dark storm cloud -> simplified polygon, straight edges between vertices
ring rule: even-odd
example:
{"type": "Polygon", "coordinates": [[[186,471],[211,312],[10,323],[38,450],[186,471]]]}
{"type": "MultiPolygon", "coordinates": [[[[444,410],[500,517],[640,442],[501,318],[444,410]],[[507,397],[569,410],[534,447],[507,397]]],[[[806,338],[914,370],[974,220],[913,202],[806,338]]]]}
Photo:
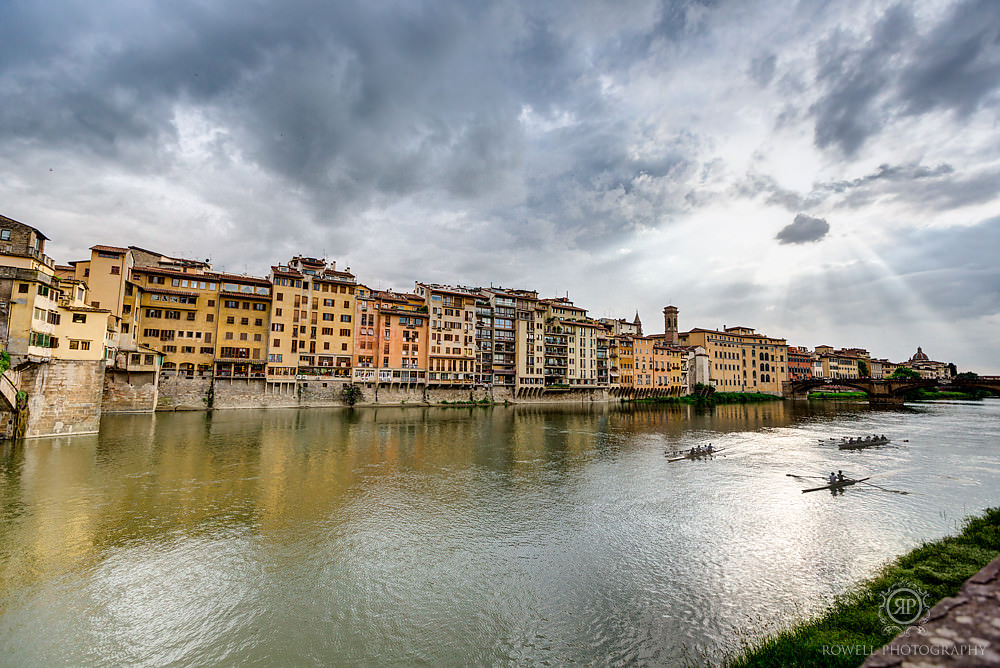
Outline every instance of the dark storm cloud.
{"type": "Polygon", "coordinates": [[[780,230],[775,237],[781,244],[796,244],[816,242],[825,237],[831,228],[825,219],[811,217],[801,213],[795,216],[794,221],[780,230]]]}
{"type": "Polygon", "coordinates": [[[912,163],[895,165],[883,164],[872,172],[855,178],[815,183],[807,193],[782,187],[772,176],[751,172],[731,189],[731,196],[752,199],[759,198],[764,204],[778,206],[793,212],[814,208],[820,205],[856,210],[870,206],[877,202],[896,202],[918,211],[945,211],[983,204],[995,199],[1000,189],[1000,169],[988,168],[959,174],[951,164],[943,163],[933,166],[912,163]]]}
{"type": "Polygon", "coordinates": [[[774,77],[776,69],[776,63],[777,59],[774,53],[768,53],[755,57],[750,64],[749,74],[752,80],[762,87],[768,86],[774,77]]]}
{"type": "Polygon", "coordinates": [[[906,114],[919,114],[938,108],[954,110],[959,116],[966,116],[996,97],[997,88],[1000,84],[1000,4],[994,0],[977,0],[957,4],[942,21],[926,34],[914,47],[915,57],[900,74],[900,97],[904,101],[906,114]]]}
{"type": "Polygon", "coordinates": [[[878,133],[886,122],[885,113],[880,109],[881,101],[893,76],[887,65],[897,57],[914,31],[913,19],[909,10],[901,6],[896,6],[888,11],[873,27],[870,37],[859,45],[856,37],[838,29],[818,46],[816,82],[824,91],[810,109],[816,117],[815,130],[815,144],[821,148],[835,146],[848,156],[853,155],[869,136],[878,133]]]}
{"type": "Polygon", "coordinates": [[[897,118],[943,109],[964,117],[996,100],[1000,79],[1000,4],[992,0],[971,0],[957,3],[934,25],[920,34],[911,8],[901,4],[890,8],[874,24],[869,34],[860,35],[838,28],[817,46],[817,71],[815,80],[822,92],[809,109],[815,118],[815,144],[821,148],[836,147],[842,155],[854,156],[869,138],[878,134],[897,118]]]}

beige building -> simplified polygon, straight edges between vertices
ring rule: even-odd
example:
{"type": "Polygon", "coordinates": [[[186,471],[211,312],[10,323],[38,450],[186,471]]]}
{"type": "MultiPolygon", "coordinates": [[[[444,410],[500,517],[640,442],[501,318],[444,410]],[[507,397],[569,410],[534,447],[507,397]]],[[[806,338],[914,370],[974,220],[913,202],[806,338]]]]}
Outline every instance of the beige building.
{"type": "Polygon", "coordinates": [[[786,339],[770,337],[756,333],[753,329],[745,327],[729,327],[722,330],[694,329],[679,334],[679,340],[682,345],[703,347],[708,356],[709,364],[710,382],[719,392],[755,392],[778,394],[782,393],[782,383],[788,379],[786,339]]]}
{"type": "Polygon", "coordinates": [[[472,387],[475,383],[476,353],[475,334],[475,307],[477,295],[469,290],[434,284],[415,283],[415,293],[424,300],[430,320],[430,348],[428,358],[428,386],[453,386],[472,387]]]}

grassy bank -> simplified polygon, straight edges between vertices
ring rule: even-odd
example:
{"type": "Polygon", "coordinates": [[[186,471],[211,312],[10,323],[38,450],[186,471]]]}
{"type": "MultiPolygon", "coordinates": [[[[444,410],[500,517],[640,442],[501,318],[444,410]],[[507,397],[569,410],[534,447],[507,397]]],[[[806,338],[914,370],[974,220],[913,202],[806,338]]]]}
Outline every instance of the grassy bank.
{"type": "Polygon", "coordinates": [[[964,400],[979,400],[993,394],[987,390],[957,391],[949,391],[929,390],[920,388],[906,394],[906,399],[911,400],[959,399],[964,400]]]}
{"type": "Polygon", "coordinates": [[[807,399],[828,400],[861,399],[867,398],[867,393],[860,391],[847,391],[843,392],[810,392],[807,399]]]}
{"type": "Polygon", "coordinates": [[[961,534],[925,544],[886,566],[880,574],[837,599],[831,609],[821,616],[770,638],[750,639],[725,665],[732,667],[783,666],[858,666],[867,657],[838,654],[822,649],[833,647],[867,646],[878,648],[891,640],[892,636],[885,633],[878,614],[884,592],[904,580],[929,593],[928,601],[932,605],[946,597],[955,595],[965,581],[993,559],[1000,550],[1000,507],[986,510],[983,516],[967,519],[961,534]]]}
{"type": "Polygon", "coordinates": [[[655,397],[627,400],[622,403],[647,404],[682,404],[705,405],[743,403],[753,403],[783,400],[781,396],[759,393],[740,393],[717,392],[704,396],[689,395],[680,397],[655,397]]]}

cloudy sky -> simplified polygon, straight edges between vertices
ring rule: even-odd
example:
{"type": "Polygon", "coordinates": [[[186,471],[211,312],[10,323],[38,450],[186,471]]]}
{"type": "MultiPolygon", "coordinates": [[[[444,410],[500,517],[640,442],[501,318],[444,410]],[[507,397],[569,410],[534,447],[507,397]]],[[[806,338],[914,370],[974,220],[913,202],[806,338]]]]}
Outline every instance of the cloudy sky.
{"type": "Polygon", "coordinates": [[[860,346],[883,358],[906,359],[920,344],[931,357],[983,372],[1000,373],[1000,2],[754,1],[501,1],[115,0],[5,0],[0,8],[0,213],[43,230],[56,262],[80,259],[93,244],[134,245],[214,262],[215,268],[263,275],[269,265],[301,253],[334,259],[369,285],[409,290],[414,280],[538,289],[545,297],[566,294],[597,316],[642,316],[648,333],[662,332],[662,305],[678,305],[682,328],[746,325],[798,345],[860,346]]]}

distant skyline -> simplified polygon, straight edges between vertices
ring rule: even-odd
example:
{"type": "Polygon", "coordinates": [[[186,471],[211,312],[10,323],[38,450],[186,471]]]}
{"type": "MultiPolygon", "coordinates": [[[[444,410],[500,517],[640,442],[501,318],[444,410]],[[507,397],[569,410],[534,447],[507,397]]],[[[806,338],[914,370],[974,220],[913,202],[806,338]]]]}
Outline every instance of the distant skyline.
{"type": "Polygon", "coordinates": [[[596,317],[641,318],[647,333],[662,332],[662,306],[677,305],[682,329],[744,325],[803,346],[865,347],[876,357],[907,360],[920,345],[931,358],[983,373],[1000,374],[1000,131],[1000,2],[740,1],[498,2],[170,2],[93,3],[13,0],[0,5],[0,96],[0,212],[49,235],[48,253],[59,263],[84,258],[93,244],[132,245],[211,262],[220,270],[259,275],[296,254],[326,257],[373,287],[411,290],[414,281],[536,289],[544,296],[568,296],[596,317]]]}

